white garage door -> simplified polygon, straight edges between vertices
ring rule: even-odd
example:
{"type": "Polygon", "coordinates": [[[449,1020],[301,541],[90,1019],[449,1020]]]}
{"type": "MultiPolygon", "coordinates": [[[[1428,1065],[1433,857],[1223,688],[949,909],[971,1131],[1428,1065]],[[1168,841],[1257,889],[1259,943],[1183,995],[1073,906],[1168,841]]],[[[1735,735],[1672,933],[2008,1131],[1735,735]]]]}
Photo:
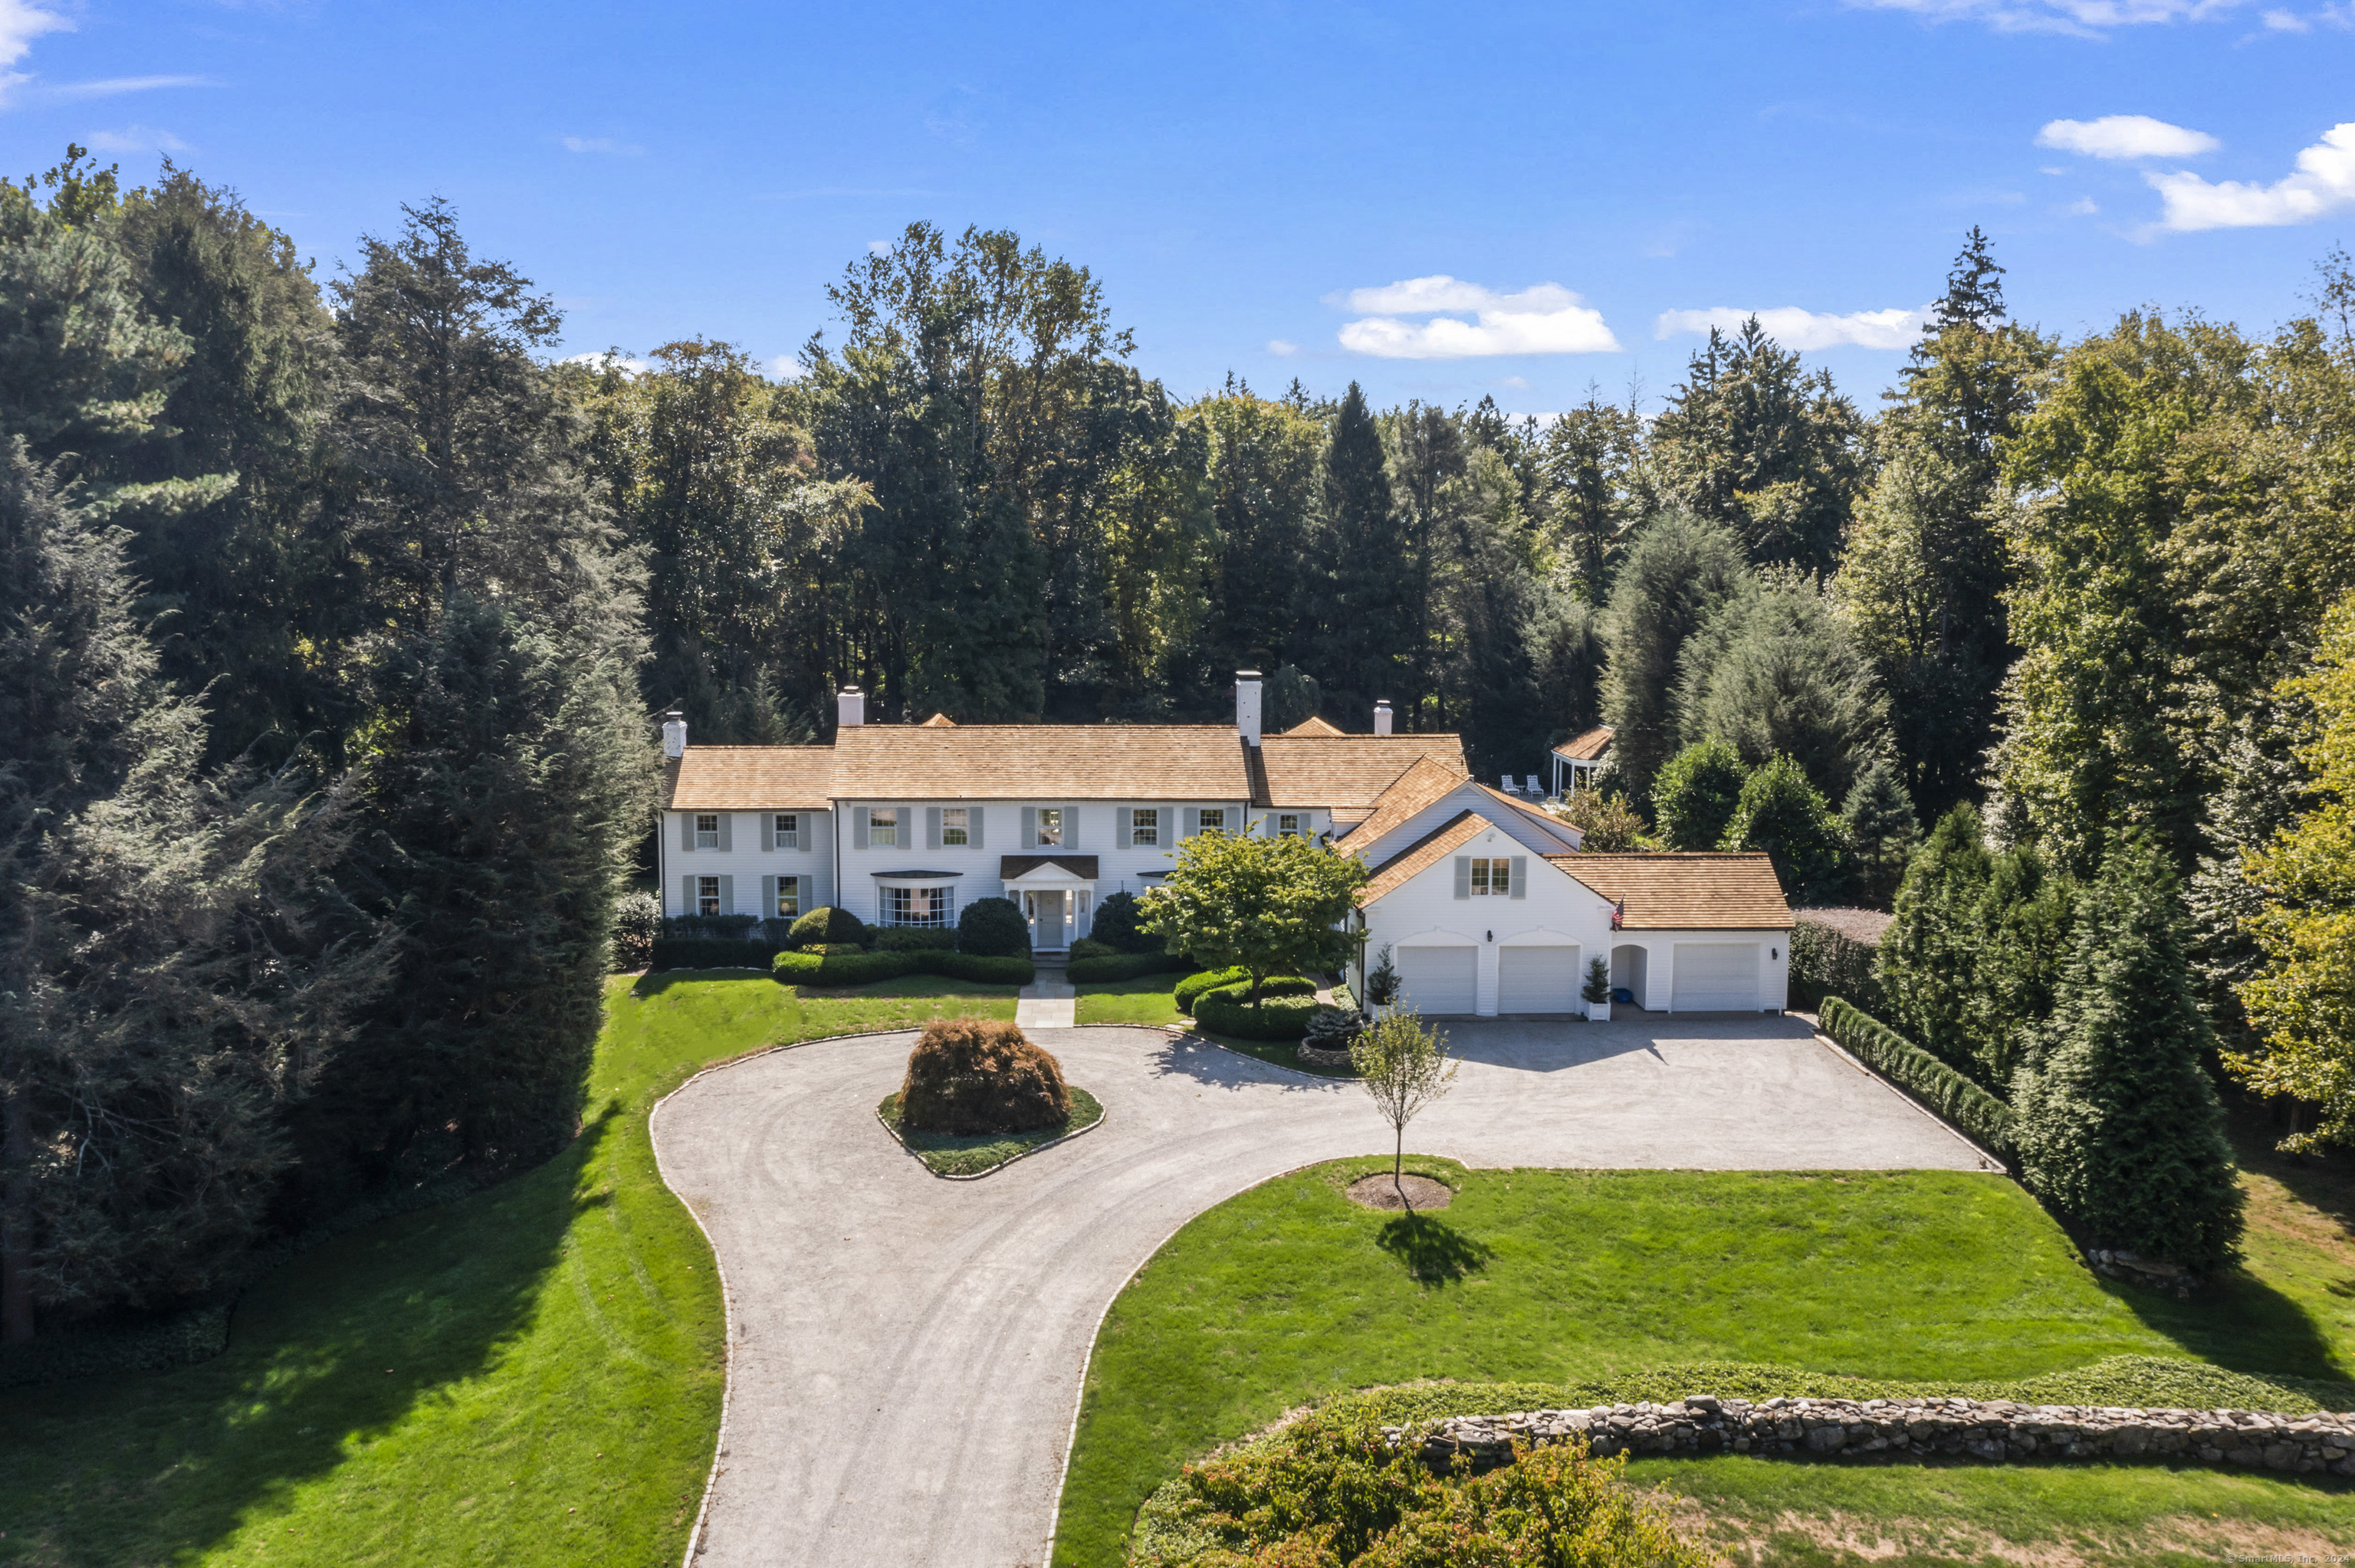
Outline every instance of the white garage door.
{"type": "Polygon", "coordinates": [[[1579,949],[1576,946],[1500,946],[1499,950],[1499,1012],[1505,1013],[1568,1013],[1578,1010],[1579,949]]]}
{"type": "Polygon", "coordinates": [[[1423,1013],[1472,1014],[1476,1008],[1477,948],[1468,946],[1401,947],[1396,950],[1395,964],[1407,1004],[1423,1013]]]}
{"type": "Polygon", "coordinates": [[[1756,943],[1677,943],[1673,950],[1673,1009],[1677,1011],[1757,1011],[1759,959],[1756,943]]]}

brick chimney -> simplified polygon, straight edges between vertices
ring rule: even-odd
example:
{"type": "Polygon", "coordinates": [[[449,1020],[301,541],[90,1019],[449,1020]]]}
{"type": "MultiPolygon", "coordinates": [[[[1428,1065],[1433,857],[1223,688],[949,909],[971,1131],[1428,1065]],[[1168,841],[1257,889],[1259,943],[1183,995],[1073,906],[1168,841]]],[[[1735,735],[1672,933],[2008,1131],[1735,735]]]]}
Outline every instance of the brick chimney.
{"type": "Polygon", "coordinates": [[[1379,736],[1391,736],[1393,732],[1393,715],[1391,703],[1387,700],[1380,700],[1375,704],[1373,716],[1373,733],[1379,736]]]}
{"type": "Polygon", "coordinates": [[[864,696],[861,689],[854,685],[842,687],[838,695],[837,723],[840,728],[862,726],[864,723],[864,696]]]}

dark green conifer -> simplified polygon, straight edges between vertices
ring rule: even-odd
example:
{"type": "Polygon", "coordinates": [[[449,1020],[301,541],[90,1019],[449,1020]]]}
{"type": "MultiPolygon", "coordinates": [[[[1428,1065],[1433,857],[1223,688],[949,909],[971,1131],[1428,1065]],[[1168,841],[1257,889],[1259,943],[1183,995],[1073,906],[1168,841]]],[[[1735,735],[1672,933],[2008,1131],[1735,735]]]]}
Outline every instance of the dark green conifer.
{"type": "Polygon", "coordinates": [[[1669,848],[1681,851],[1714,851],[1725,837],[1749,771],[1729,742],[1710,738],[1687,747],[1663,767],[1654,789],[1656,825],[1669,848]]]}

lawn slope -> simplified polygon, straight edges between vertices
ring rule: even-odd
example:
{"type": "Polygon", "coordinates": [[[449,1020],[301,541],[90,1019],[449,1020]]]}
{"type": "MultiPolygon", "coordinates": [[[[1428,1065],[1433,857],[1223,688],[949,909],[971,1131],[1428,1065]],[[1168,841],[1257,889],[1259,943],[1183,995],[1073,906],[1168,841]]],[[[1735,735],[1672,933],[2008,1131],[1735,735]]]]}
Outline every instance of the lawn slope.
{"type": "Polygon", "coordinates": [[[951,1012],[1011,1018],[1013,988],[975,988],[920,977],[807,999],[762,977],[669,975],[614,982],[591,1079],[587,1127],[573,1146],[550,1164],[467,1199],[357,1232],[299,1257],[246,1292],[225,1355],[165,1375],[125,1375],[0,1395],[0,1562],[115,1568],[129,1564],[669,1564],[679,1561],[711,1457],[723,1385],[723,1312],[708,1246],[689,1216],[659,1181],[645,1126],[652,1105],[702,1065],[773,1043],[915,1024],[951,1012]]]}

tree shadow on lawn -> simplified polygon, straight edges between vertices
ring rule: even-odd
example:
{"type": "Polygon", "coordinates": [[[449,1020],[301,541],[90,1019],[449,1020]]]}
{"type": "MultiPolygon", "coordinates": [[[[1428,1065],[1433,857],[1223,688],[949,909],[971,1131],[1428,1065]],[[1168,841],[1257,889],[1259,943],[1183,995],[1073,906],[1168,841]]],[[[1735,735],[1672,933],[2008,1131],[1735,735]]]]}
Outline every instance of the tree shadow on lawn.
{"type": "MultiPolygon", "coordinates": [[[[485,1373],[528,1323],[576,1220],[610,1202],[609,1190],[581,1192],[582,1175],[619,1111],[609,1108],[552,1160],[511,1181],[444,1205],[367,1226],[300,1255],[249,1287],[237,1306],[227,1351],[208,1361],[160,1374],[126,1374],[0,1393],[0,1506],[13,1549],[47,1563],[91,1565],[186,1560],[237,1531],[250,1515],[351,1460],[355,1447],[383,1436],[412,1410],[442,1397],[441,1389],[485,1373]]],[[[472,1465],[478,1456],[453,1453],[449,1464],[472,1465]]]]}
{"type": "Polygon", "coordinates": [[[728,980],[774,979],[773,971],[745,968],[730,969],[682,969],[650,971],[639,977],[631,987],[629,993],[634,999],[642,1001],[657,995],[677,985],[728,980]]]}
{"type": "Polygon", "coordinates": [[[1404,1264],[1412,1277],[1421,1284],[1440,1287],[1483,1267],[1494,1255],[1494,1248],[1460,1232],[1432,1214],[1410,1212],[1386,1221],[1377,1233],[1377,1245],[1404,1264]]]}

